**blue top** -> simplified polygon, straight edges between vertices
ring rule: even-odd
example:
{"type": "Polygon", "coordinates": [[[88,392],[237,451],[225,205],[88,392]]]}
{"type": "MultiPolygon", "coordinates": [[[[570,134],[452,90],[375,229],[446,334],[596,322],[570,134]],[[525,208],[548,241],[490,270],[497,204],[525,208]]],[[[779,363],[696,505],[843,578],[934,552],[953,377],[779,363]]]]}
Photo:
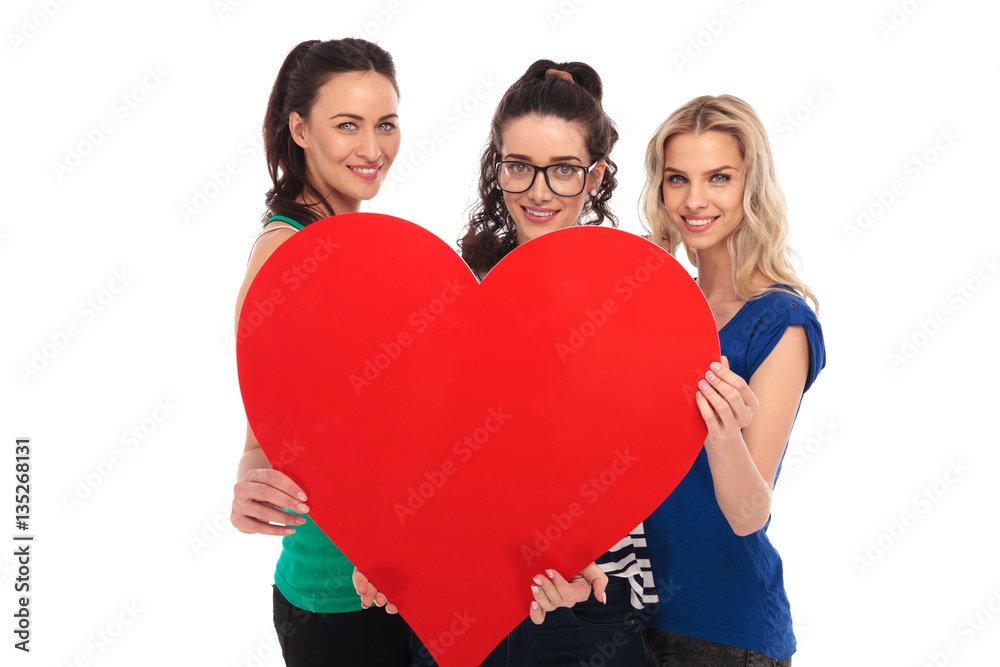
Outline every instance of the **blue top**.
{"type": "MultiPolygon", "coordinates": [[[[689,472],[665,502],[645,521],[647,541],[654,575],[660,587],[660,605],[647,624],[658,629],[762,653],[773,659],[790,659],[796,648],[788,599],[784,589],[781,558],[766,536],[771,517],[760,531],[742,538],[734,533],[716,501],[708,457],[703,447],[689,472]]],[[[729,360],[730,368],[748,382],[779,341],[788,326],[803,326],[810,346],[809,366],[805,389],[809,388],[825,364],[825,351],[821,327],[812,309],[799,297],[780,290],[747,302],[719,332],[721,351],[729,360]]]]}

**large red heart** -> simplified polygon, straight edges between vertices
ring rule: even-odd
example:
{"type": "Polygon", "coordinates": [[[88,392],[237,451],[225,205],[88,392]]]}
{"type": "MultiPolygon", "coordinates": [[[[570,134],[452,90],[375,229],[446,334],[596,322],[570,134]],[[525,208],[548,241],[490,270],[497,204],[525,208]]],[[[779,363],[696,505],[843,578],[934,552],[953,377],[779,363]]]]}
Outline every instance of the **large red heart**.
{"type": "Polygon", "coordinates": [[[694,386],[720,351],[714,321],[700,290],[680,265],[659,247],[630,233],[606,228],[578,227],[551,233],[518,247],[479,284],[459,256],[432,233],[399,218],[361,212],[320,221],[295,234],[274,252],[252,283],[241,312],[237,347],[240,382],[248,419],[268,459],[304,487],[315,522],[397,607],[443,667],[476,665],[528,613],[531,577],[550,567],[570,577],[618,541],[656,508],[687,472],[707,433],[693,400],[694,386]]]}

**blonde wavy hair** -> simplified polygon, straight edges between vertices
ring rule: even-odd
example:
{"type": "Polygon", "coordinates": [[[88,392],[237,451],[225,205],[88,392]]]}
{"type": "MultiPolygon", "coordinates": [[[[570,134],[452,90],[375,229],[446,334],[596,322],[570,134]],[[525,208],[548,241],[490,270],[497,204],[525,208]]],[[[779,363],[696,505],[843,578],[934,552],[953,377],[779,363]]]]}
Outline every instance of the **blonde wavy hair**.
{"type": "MultiPolygon", "coordinates": [[[[640,199],[640,217],[652,241],[666,248],[673,256],[682,239],[669,218],[663,201],[664,153],[666,142],[674,135],[685,133],[698,134],[713,131],[729,135],[736,141],[743,159],[744,197],[743,202],[744,220],[728,238],[727,243],[732,263],[732,279],[738,299],[746,301],[781,288],[757,288],[750,283],[755,270],[759,270],[771,284],[786,285],[812,301],[818,313],[818,299],[797,275],[794,265],[801,262],[787,240],[789,226],[785,199],[777,180],[767,134],[757,114],[745,101],[730,95],[697,97],[675,111],[661,124],[648,144],[645,161],[646,179],[640,199]]],[[[695,251],[685,245],[689,261],[696,265],[695,251]]]]}

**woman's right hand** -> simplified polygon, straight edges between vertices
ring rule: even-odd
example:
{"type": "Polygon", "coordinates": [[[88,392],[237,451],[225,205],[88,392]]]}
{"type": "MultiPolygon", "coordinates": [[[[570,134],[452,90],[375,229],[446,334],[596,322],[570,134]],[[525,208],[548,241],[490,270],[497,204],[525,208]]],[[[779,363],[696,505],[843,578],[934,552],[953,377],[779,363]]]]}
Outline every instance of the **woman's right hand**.
{"type": "Polygon", "coordinates": [[[231,523],[241,532],[250,534],[255,533],[271,535],[289,535],[295,532],[294,527],[305,523],[305,518],[282,510],[286,509],[305,514],[310,510],[304,502],[307,498],[303,491],[286,474],[270,468],[256,468],[248,470],[244,478],[235,485],[231,523]]]}
{"type": "MultiPolygon", "coordinates": [[[[237,472],[238,481],[234,488],[234,497],[231,523],[241,532],[274,535],[289,535],[295,532],[293,527],[305,524],[305,518],[281,510],[286,509],[305,514],[310,509],[303,503],[308,499],[301,489],[286,475],[270,468],[257,440],[247,423],[245,448],[237,472]]],[[[234,331],[239,337],[239,316],[249,288],[261,267],[278,246],[294,234],[294,230],[281,228],[261,234],[252,247],[245,278],[237,296],[234,320],[234,331]]]]}
{"type": "Polygon", "coordinates": [[[378,591],[360,571],[355,566],[352,577],[352,581],[357,593],[361,598],[361,604],[364,609],[368,609],[373,603],[378,607],[385,607],[386,611],[391,614],[397,614],[398,610],[395,605],[389,602],[384,594],[378,591]]]}

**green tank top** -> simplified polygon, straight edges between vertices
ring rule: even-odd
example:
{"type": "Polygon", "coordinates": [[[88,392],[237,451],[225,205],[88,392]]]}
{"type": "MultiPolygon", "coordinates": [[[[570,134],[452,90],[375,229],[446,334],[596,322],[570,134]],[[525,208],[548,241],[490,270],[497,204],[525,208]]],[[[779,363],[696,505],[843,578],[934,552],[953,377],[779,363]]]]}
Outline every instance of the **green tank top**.
{"type": "Polygon", "coordinates": [[[280,215],[276,215],[268,219],[264,226],[265,227],[274,221],[282,221],[287,223],[299,230],[303,229],[304,225],[290,218],[280,215]]]}
{"type": "MultiPolygon", "coordinates": [[[[282,550],[277,563],[274,578],[280,593],[294,606],[315,613],[332,613],[353,612],[361,609],[360,598],[355,591],[352,580],[354,566],[339,549],[307,515],[306,523],[295,528],[296,532],[282,538],[282,550]]],[[[283,216],[272,216],[265,225],[277,220],[289,223],[297,229],[303,229],[303,224],[283,216]]]]}
{"type": "Polygon", "coordinates": [[[275,571],[275,582],[282,595],[294,606],[315,613],[330,613],[353,612],[361,609],[360,599],[353,586],[352,577],[354,566],[309,517],[306,523],[295,528],[296,532],[282,538],[282,549],[275,571]]]}

